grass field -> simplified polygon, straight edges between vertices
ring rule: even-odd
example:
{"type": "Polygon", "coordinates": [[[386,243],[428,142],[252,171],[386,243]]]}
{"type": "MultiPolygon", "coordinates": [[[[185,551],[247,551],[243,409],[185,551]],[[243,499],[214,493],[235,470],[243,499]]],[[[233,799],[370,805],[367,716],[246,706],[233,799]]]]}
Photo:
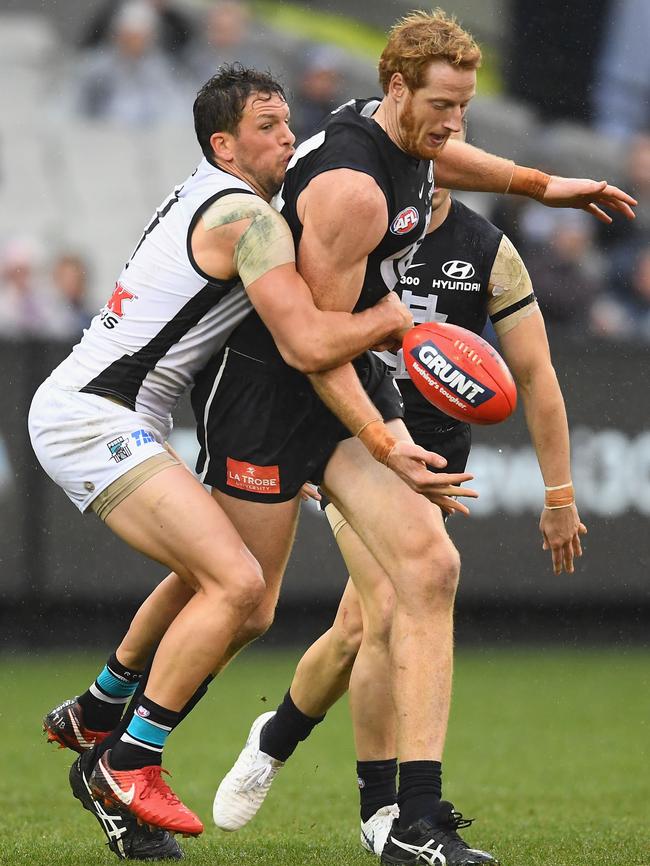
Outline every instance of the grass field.
{"type": "MultiPolygon", "coordinates": [[[[650,654],[642,651],[481,651],[461,652],[457,662],[453,712],[445,764],[445,793],[465,815],[480,819],[464,834],[469,841],[499,853],[503,866],[650,866],[650,654]]],[[[253,717],[279,701],[291,676],[296,655],[249,651],[231,667],[168,745],[166,757],[176,791],[205,819],[207,830],[199,840],[183,840],[187,863],[215,866],[355,866],[374,862],[358,846],[354,761],[347,707],[343,701],[291,759],[257,819],[238,835],[224,835],[211,826],[211,802],[216,785],[239,751],[253,717]]],[[[100,666],[102,658],[55,655],[28,657],[5,654],[0,659],[2,772],[0,776],[0,862],[20,866],[88,866],[118,862],[105,847],[97,825],[69,794],[66,774],[73,754],[46,746],[40,734],[40,716],[58,702],[87,686],[100,666]]]]}

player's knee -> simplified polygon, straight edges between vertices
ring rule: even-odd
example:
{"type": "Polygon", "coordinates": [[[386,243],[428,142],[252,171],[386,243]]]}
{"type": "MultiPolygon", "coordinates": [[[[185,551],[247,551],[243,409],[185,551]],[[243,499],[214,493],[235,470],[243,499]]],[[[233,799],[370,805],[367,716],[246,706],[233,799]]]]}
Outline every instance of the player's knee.
{"type": "Polygon", "coordinates": [[[453,601],[457,589],[460,572],[460,555],[450,540],[443,550],[438,550],[431,560],[428,572],[423,580],[423,592],[432,599],[440,599],[453,601]]]}
{"type": "Polygon", "coordinates": [[[261,569],[255,561],[239,567],[236,572],[230,574],[228,580],[223,586],[223,601],[235,610],[239,611],[241,615],[248,619],[263,600],[266,588],[261,569]]]}
{"type": "Polygon", "coordinates": [[[275,612],[275,608],[270,608],[263,604],[259,604],[252,612],[240,630],[241,644],[242,647],[262,636],[267,632],[273,623],[275,612]]]}
{"type": "Polygon", "coordinates": [[[458,584],[460,569],[460,555],[451,541],[448,537],[434,546],[426,558],[416,563],[415,568],[410,571],[409,578],[403,582],[398,591],[398,595],[402,604],[406,603],[416,608],[424,606],[453,603],[458,584]]]}
{"type": "Polygon", "coordinates": [[[363,637],[363,624],[360,617],[338,617],[330,632],[331,644],[336,662],[341,669],[351,668],[357,656],[363,637]]]}

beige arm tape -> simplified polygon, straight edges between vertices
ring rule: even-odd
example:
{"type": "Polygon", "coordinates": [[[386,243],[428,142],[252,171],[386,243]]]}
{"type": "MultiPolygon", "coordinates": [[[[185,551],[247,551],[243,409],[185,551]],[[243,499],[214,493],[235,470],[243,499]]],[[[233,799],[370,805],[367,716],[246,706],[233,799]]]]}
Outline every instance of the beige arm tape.
{"type": "MultiPolygon", "coordinates": [[[[532,283],[525,265],[516,249],[507,236],[503,235],[490,275],[489,284],[488,312],[491,317],[529,296],[533,291],[532,283]]],[[[533,302],[515,311],[494,323],[495,331],[499,337],[508,332],[520,321],[530,315],[538,309],[537,301],[533,302]]]]}
{"type": "Polygon", "coordinates": [[[295,262],[295,250],[290,230],[283,217],[266,202],[257,196],[242,193],[224,196],[208,208],[202,217],[204,225],[207,230],[243,220],[249,221],[248,225],[243,231],[236,245],[233,257],[233,263],[245,288],[272,269],[280,265],[295,262]]]}

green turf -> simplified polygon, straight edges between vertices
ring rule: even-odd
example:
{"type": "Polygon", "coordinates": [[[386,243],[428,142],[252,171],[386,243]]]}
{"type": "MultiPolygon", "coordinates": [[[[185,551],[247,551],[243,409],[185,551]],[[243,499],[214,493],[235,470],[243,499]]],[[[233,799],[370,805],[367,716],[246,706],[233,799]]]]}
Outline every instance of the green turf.
{"type": "MultiPolygon", "coordinates": [[[[457,663],[453,712],[445,766],[445,792],[466,815],[480,818],[466,833],[468,840],[499,853],[503,866],[650,866],[650,657],[647,652],[489,651],[460,652],[457,663]]],[[[170,742],[165,755],[177,792],[205,819],[207,830],[199,840],[184,840],[188,863],[215,866],[320,866],[368,864],[374,861],[357,847],[355,772],[347,708],[342,702],[284,769],[259,817],[236,836],[222,834],[210,826],[211,801],[216,785],[238,752],[253,717],[278,702],[290,677],[295,656],[251,651],[236,662],[170,742]]],[[[0,863],[30,866],[87,866],[117,862],[103,846],[94,820],[72,799],[65,779],[72,754],[45,746],[39,732],[41,714],[88,684],[103,659],[55,655],[26,658],[6,654],[0,658],[2,772],[0,776],[0,863]]]]}

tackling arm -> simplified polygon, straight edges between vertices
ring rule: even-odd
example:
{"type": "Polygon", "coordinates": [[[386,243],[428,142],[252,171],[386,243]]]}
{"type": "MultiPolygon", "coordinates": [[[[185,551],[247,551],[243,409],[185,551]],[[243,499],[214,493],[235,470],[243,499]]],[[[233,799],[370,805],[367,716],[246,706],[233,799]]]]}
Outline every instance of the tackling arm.
{"type": "Polygon", "coordinates": [[[223,197],[207,209],[194,231],[191,243],[197,264],[208,274],[222,278],[240,277],[254,306],[269,329],[285,361],[303,372],[331,368],[349,361],[371,346],[388,337],[399,338],[412,322],[410,314],[395,296],[360,314],[352,314],[348,311],[324,312],[316,307],[309,289],[296,270],[294,244],[287,223],[268,203],[253,195],[239,193],[223,197]]]}
{"type": "MultiPolygon", "coordinates": [[[[338,169],[318,175],[299,196],[298,209],[303,228],[298,254],[298,268],[310,287],[317,306],[322,309],[351,310],[357,302],[365,275],[368,254],[379,244],[388,223],[387,205],[383,193],[368,175],[347,169],[338,169]]],[[[455,495],[475,496],[474,491],[453,487],[472,476],[430,473],[425,464],[440,468],[445,465],[444,459],[409,442],[397,441],[384,424],[380,414],[364,390],[352,365],[348,364],[326,372],[312,374],[309,379],[321,399],[355,436],[359,437],[373,457],[391,468],[413,489],[423,494],[446,510],[468,511],[466,507],[451,497],[455,495]]]]}
{"type": "Polygon", "coordinates": [[[436,182],[439,187],[476,191],[525,195],[551,207],[571,207],[585,210],[605,223],[612,223],[611,217],[603,211],[601,207],[606,207],[631,219],[635,217],[632,208],[637,204],[636,200],[623,191],[605,181],[599,181],[551,176],[535,169],[518,166],[512,161],[486,152],[464,142],[449,139],[436,161],[436,182]]]}

